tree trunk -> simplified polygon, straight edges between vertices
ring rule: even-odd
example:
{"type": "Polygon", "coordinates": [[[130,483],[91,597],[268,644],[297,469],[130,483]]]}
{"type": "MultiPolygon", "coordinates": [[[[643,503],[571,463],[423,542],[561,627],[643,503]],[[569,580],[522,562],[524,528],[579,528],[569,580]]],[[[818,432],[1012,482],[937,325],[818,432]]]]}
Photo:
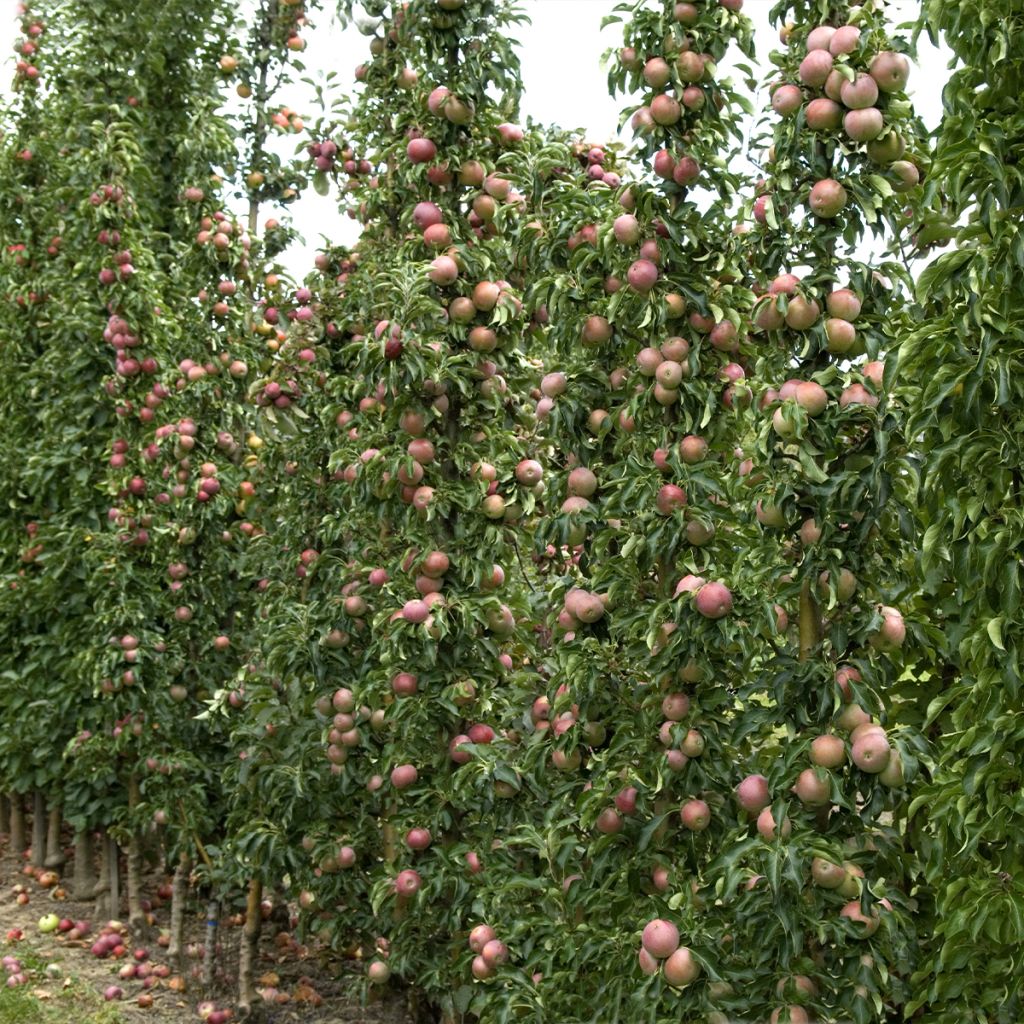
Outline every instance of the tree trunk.
{"type": "Polygon", "coordinates": [[[119,918],[121,902],[120,871],[120,851],[116,840],[108,835],[107,837],[108,855],[107,863],[109,876],[110,908],[110,916],[115,919],[119,918]]]}
{"type": "Polygon", "coordinates": [[[212,992],[215,974],[216,956],[219,932],[219,903],[216,899],[212,899],[207,903],[206,916],[206,924],[204,942],[204,954],[202,968],[202,984],[204,993],[208,995],[212,992]]]}
{"type": "Polygon", "coordinates": [[[45,800],[42,791],[38,790],[33,792],[32,836],[31,865],[37,868],[42,867],[45,859],[46,831],[46,813],[45,800]]]}
{"type": "Polygon", "coordinates": [[[11,852],[20,858],[26,847],[26,828],[23,796],[14,792],[11,796],[10,805],[10,844],[11,852]]]}
{"type": "MultiPolygon", "coordinates": [[[[127,846],[127,878],[128,922],[132,932],[139,936],[144,934],[148,926],[142,906],[142,850],[140,837],[137,830],[133,828],[127,846]]],[[[140,800],[139,786],[137,777],[133,775],[129,780],[128,803],[130,813],[136,808],[140,800]]]]}
{"type": "Polygon", "coordinates": [[[94,848],[92,831],[87,828],[77,831],[75,838],[73,892],[77,900],[85,900],[94,897],[97,885],[97,879],[94,862],[94,848]]]}
{"type": "Polygon", "coordinates": [[[0,794],[0,835],[4,835],[10,833],[10,812],[11,806],[8,797],[4,794],[0,794]]]}
{"type": "Polygon", "coordinates": [[[105,829],[100,829],[98,837],[99,849],[99,876],[94,890],[95,902],[94,916],[100,920],[109,919],[113,917],[110,898],[110,843],[105,829]]]}
{"type": "Polygon", "coordinates": [[[184,970],[184,934],[185,908],[188,892],[189,859],[187,854],[182,852],[173,876],[168,951],[167,955],[173,971],[180,973],[184,970]]]}
{"type": "Polygon", "coordinates": [[[820,611],[811,588],[811,583],[809,579],[805,579],[801,585],[799,627],[800,661],[807,661],[813,655],[821,641],[820,624],[820,611]]]}
{"type": "Polygon", "coordinates": [[[55,806],[50,808],[48,820],[48,827],[45,853],[44,866],[49,869],[60,870],[65,866],[66,859],[61,842],[62,816],[60,806],[55,806]]]}
{"type": "Polygon", "coordinates": [[[247,1017],[251,1012],[255,996],[255,988],[254,984],[258,954],[258,949],[262,920],[261,906],[262,896],[262,883],[254,877],[250,882],[247,900],[245,921],[241,942],[239,964],[239,998],[238,1007],[240,1016],[247,1017]]]}

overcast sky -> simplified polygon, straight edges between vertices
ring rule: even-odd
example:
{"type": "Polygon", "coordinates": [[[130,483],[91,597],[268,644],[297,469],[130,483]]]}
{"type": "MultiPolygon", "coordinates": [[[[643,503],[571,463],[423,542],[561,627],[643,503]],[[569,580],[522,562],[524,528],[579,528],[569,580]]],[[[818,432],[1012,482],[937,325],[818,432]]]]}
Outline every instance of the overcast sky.
{"type": "MultiPolygon", "coordinates": [[[[532,22],[519,30],[524,87],[523,114],[542,122],[583,129],[589,141],[602,142],[616,137],[620,106],[626,105],[609,96],[600,57],[607,48],[621,45],[622,25],[613,24],[601,32],[601,19],[615,7],[615,0],[520,0],[532,22]]],[[[299,277],[310,267],[313,252],[322,245],[321,235],[327,234],[335,242],[351,243],[357,234],[355,223],[338,215],[334,197],[319,197],[310,189],[306,198],[291,208],[295,225],[306,241],[287,254],[288,268],[299,277]]],[[[315,30],[305,32],[308,46],[302,58],[313,78],[329,69],[339,72],[339,82],[347,86],[357,65],[368,58],[368,39],[351,26],[343,32],[327,15],[321,15],[315,30]]],[[[935,127],[941,115],[941,90],[947,78],[946,57],[921,38],[918,63],[914,66],[908,88],[916,107],[928,126],[935,127]]],[[[779,45],[776,31],[769,25],[768,14],[774,0],[746,0],[744,10],[755,23],[757,52],[764,67],[769,52],[779,45]]],[[[16,30],[13,0],[0,0],[8,15],[0,25],[0,52],[10,54],[16,30]]],[[[312,100],[307,86],[298,86],[281,95],[281,101],[303,114],[312,114],[312,100]]],[[[914,19],[919,4],[905,0],[889,5],[894,23],[914,19]]],[[[757,106],[767,103],[766,95],[754,99],[757,106]]],[[[2,76],[5,87],[10,77],[9,73],[2,76]]]]}

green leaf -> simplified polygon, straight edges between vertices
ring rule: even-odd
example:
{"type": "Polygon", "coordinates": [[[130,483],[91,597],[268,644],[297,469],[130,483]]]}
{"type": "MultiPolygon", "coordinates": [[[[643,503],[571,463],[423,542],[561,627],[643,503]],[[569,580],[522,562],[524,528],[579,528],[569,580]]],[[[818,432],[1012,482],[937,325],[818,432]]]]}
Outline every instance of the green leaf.
{"type": "Polygon", "coordinates": [[[1002,627],[1003,619],[1000,615],[988,621],[986,629],[990,639],[994,645],[1001,651],[1005,651],[1002,638],[1002,627]]]}

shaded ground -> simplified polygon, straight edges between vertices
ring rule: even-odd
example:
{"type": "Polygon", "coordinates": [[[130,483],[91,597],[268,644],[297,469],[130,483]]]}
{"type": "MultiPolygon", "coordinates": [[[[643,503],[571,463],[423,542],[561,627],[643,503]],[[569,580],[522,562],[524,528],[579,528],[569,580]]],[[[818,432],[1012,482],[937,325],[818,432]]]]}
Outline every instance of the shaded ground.
{"type": "MultiPolygon", "coordinates": [[[[168,986],[171,979],[158,980],[146,991],[139,980],[121,980],[117,973],[131,959],[98,959],[89,951],[104,922],[94,920],[92,904],[56,899],[32,878],[23,874],[11,856],[0,857],[0,955],[18,957],[27,980],[23,986],[6,987],[7,970],[0,970],[0,1024],[182,1024],[199,1022],[198,1003],[209,997],[219,1009],[233,1007],[240,927],[222,927],[214,991],[208,995],[200,991],[201,959],[190,957],[183,979],[187,990],[179,993],[168,986]],[[51,912],[73,920],[84,919],[93,923],[89,937],[72,942],[60,933],[41,934],[38,919],[51,912]],[[104,1002],[102,992],[111,984],[124,988],[123,1000],[104,1002]],[[18,884],[28,889],[29,903],[19,906],[12,890],[18,884]],[[138,997],[148,990],[154,1001],[150,1009],[137,1006],[138,997]],[[21,929],[22,939],[6,938],[14,929],[21,929]]],[[[263,988],[271,986],[288,997],[287,1003],[262,1002],[251,1019],[269,1024],[412,1024],[402,1001],[394,998],[364,1007],[359,1004],[358,965],[330,960],[314,947],[299,947],[274,934],[280,931],[268,923],[264,926],[258,970],[263,988]]],[[[206,920],[194,913],[186,919],[187,942],[201,947],[206,920]]],[[[151,964],[166,963],[165,952],[156,942],[145,942],[151,964]]],[[[155,929],[168,927],[170,905],[154,906],[155,929]]],[[[146,895],[153,899],[159,879],[153,878],[146,895]]]]}

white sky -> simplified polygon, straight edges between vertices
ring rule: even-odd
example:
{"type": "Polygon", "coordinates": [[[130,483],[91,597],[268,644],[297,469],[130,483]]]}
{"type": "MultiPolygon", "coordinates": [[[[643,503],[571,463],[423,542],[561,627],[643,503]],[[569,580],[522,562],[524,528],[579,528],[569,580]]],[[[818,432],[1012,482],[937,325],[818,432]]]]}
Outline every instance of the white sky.
{"type": "MultiPolygon", "coordinates": [[[[543,123],[556,123],[567,128],[582,128],[590,141],[602,142],[616,137],[620,106],[626,105],[608,95],[606,73],[599,60],[606,49],[621,45],[622,26],[616,23],[601,31],[601,19],[615,7],[615,0],[520,0],[532,23],[518,32],[525,90],[521,113],[543,123]]],[[[310,189],[308,195],[290,209],[293,222],[306,241],[285,254],[288,269],[299,278],[310,268],[314,251],[322,245],[321,235],[328,234],[334,242],[351,243],[358,232],[354,222],[338,214],[334,196],[319,197],[310,189]]],[[[310,76],[315,77],[329,70],[338,71],[341,88],[349,87],[355,67],[368,58],[368,39],[351,26],[343,32],[327,15],[321,15],[316,30],[306,33],[308,47],[302,56],[310,76]]],[[[947,79],[946,54],[934,49],[923,36],[919,45],[919,59],[912,72],[909,87],[916,109],[931,129],[941,118],[941,90],[947,79]]],[[[763,67],[767,67],[767,54],[778,46],[778,36],[767,20],[774,0],[746,0],[744,11],[755,24],[757,50],[763,67]]],[[[0,35],[0,53],[13,54],[11,48],[16,35],[13,0],[0,0],[0,35]]],[[[296,86],[281,95],[281,103],[294,107],[301,115],[313,114],[312,98],[308,86],[296,86]]],[[[898,0],[890,5],[890,16],[895,24],[915,18],[919,4],[910,0],[898,0]]],[[[767,103],[766,95],[755,99],[756,107],[767,103]]],[[[0,79],[6,89],[10,71],[0,79]]]]}

